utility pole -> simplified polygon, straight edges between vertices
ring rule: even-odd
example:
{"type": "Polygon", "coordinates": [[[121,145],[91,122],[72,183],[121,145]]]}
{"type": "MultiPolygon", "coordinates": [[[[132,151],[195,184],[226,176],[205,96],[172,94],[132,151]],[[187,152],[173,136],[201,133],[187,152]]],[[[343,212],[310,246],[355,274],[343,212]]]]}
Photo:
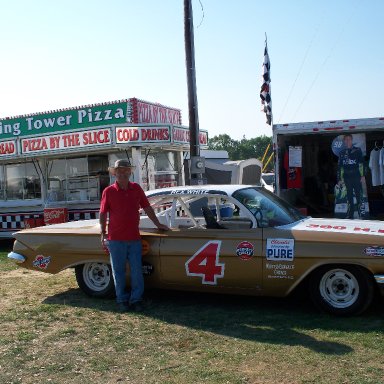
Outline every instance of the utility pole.
{"type": "Polygon", "coordinates": [[[202,176],[205,170],[205,163],[204,158],[200,157],[199,127],[198,108],[196,86],[196,73],[195,66],[194,43],[193,17],[192,4],[192,0],[184,0],[184,35],[185,43],[186,63],[188,94],[189,122],[190,140],[190,175],[191,185],[201,184],[205,183],[202,176]]]}

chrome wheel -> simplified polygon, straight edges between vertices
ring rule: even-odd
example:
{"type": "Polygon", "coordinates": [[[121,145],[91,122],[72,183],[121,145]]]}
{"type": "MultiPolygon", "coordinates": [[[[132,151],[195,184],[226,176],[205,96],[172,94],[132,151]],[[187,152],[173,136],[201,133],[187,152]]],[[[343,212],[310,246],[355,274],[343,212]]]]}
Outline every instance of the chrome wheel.
{"type": "Polygon", "coordinates": [[[91,289],[98,292],[104,290],[110,283],[112,277],[110,271],[107,264],[101,263],[88,263],[84,264],[83,271],[83,276],[85,284],[91,289]]]}
{"type": "Polygon", "coordinates": [[[340,316],[348,316],[362,313],[371,304],[374,294],[374,281],[371,273],[364,268],[357,265],[324,265],[315,270],[311,275],[309,281],[309,289],[311,297],[315,304],[320,309],[332,314],[340,316]]]}
{"type": "Polygon", "coordinates": [[[77,281],[80,288],[89,296],[105,298],[114,296],[114,285],[111,267],[108,263],[104,263],[91,262],[76,266],[75,271],[77,281]]]}
{"type": "Polygon", "coordinates": [[[320,281],[319,287],[321,296],[330,304],[335,308],[345,308],[349,307],[355,303],[359,296],[359,283],[353,274],[346,270],[342,269],[333,269],[326,272],[320,281]]]}

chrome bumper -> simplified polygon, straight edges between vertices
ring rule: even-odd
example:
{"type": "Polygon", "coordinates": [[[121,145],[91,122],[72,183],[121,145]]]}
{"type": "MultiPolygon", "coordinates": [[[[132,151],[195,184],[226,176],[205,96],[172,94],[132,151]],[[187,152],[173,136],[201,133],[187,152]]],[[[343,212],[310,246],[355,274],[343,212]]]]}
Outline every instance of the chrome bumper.
{"type": "Polygon", "coordinates": [[[374,275],[374,277],[378,287],[381,294],[382,295],[384,296],[384,274],[379,274],[381,275],[374,275]]]}
{"type": "Polygon", "coordinates": [[[8,253],[8,258],[17,263],[22,263],[27,259],[24,256],[15,252],[12,252],[8,253]]]}

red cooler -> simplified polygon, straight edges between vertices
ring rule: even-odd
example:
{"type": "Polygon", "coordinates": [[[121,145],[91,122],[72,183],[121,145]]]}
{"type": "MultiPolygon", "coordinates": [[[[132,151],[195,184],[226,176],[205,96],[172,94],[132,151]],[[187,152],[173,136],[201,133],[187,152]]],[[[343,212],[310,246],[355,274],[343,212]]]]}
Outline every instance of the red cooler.
{"type": "Polygon", "coordinates": [[[45,208],[44,211],[44,219],[45,225],[55,224],[67,222],[68,220],[68,210],[69,209],[60,207],[61,208],[45,208]]]}

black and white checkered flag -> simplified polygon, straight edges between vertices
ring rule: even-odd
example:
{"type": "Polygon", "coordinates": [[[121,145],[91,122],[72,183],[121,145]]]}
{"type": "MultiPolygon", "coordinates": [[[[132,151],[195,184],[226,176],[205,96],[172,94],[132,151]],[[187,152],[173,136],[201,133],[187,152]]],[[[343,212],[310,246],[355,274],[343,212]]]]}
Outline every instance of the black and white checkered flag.
{"type": "Polygon", "coordinates": [[[263,107],[262,111],[266,113],[266,123],[270,125],[272,124],[272,105],[271,94],[270,81],[271,83],[270,76],[270,64],[267,45],[267,41],[265,44],[264,56],[263,69],[263,82],[261,87],[260,96],[263,107]]]}

